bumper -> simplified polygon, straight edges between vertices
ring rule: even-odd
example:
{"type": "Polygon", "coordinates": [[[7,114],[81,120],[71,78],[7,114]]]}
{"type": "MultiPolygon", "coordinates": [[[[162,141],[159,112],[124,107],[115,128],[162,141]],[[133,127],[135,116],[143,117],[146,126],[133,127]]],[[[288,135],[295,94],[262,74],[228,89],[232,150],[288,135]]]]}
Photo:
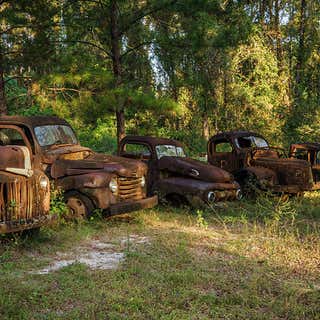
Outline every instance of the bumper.
{"type": "Polygon", "coordinates": [[[41,216],[34,218],[26,220],[15,220],[11,221],[3,222],[0,223],[0,234],[10,233],[17,232],[30,229],[38,228],[45,225],[49,225],[51,223],[55,220],[55,216],[53,215],[44,215],[46,216],[41,216]]]}
{"type": "Polygon", "coordinates": [[[284,193],[295,194],[309,190],[310,190],[310,188],[304,187],[300,185],[277,185],[270,187],[270,190],[273,192],[280,193],[284,193]]]}
{"type": "MultiPolygon", "coordinates": [[[[241,198],[242,197],[240,188],[236,189],[228,190],[214,190],[214,192],[216,200],[215,202],[221,201],[236,200],[240,200],[241,198]]],[[[207,198],[205,198],[205,201],[207,201],[207,198]]]]}
{"type": "Polygon", "coordinates": [[[158,198],[157,196],[154,196],[140,200],[129,202],[124,202],[115,204],[110,206],[111,207],[107,210],[107,214],[111,216],[111,215],[115,215],[135,211],[142,209],[152,208],[158,204],[158,198]]]}

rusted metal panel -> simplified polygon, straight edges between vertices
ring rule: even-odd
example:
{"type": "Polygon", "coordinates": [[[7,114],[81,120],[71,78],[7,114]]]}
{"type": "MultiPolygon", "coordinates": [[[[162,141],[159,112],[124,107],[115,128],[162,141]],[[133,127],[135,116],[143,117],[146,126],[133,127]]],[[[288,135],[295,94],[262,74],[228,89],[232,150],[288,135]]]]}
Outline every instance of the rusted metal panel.
{"type": "Polygon", "coordinates": [[[49,214],[50,198],[50,188],[49,179],[40,171],[36,170],[32,177],[18,176],[20,175],[0,171],[0,232],[7,233],[36,227],[46,223],[52,219],[49,214]]]}
{"type": "Polygon", "coordinates": [[[126,146],[134,144],[145,146],[148,148],[150,154],[143,160],[149,166],[148,179],[148,193],[151,194],[155,192],[164,197],[174,194],[190,199],[197,198],[197,203],[201,203],[208,202],[208,192],[215,192],[215,201],[234,199],[239,196],[240,188],[239,184],[235,182],[233,176],[229,173],[219,168],[211,166],[203,162],[186,157],[178,156],[161,156],[159,160],[156,150],[157,146],[171,146],[183,148],[182,144],[175,140],[162,138],[139,136],[126,136],[120,143],[120,155],[131,158],[135,156],[139,158],[139,155],[131,154],[126,151],[126,146]]]}
{"type": "Polygon", "coordinates": [[[312,179],[311,166],[307,161],[296,159],[289,159],[286,155],[283,149],[279,148],[270,147],[265,139],[261,135],[248,131],[231,131],[218,134],[212,137],[208,143],[208,162],[214,165],[219,165],[235,175],[241,185],[251,172],[259,183],[260,187],[276,192],[299,193],[303,191],[312,189],[312,179]],[[224,142],[232,145],[232,150],[226,153],[217,151],[217,146],[224,142]],[[263,147],[244,143],[249,141],[249,138],[254,138],[262,139],[263,147]],[[238,141],[243,140],[243,146],[238,141]]]}
{"type": "MultiPolygon", "coordinates": [[[[94,203],[97,208],[107,209],[112,205],[122,202],[129,203],[122,206],[129,211],[135,208],[132,202],[143,200],[146,196],[145,188],[142,184],[142,180],[147,174],[147,166],[139,161],[122,158],[109,155],[95,153],[91,149],[81,146],[75,137],[68,136],[68,132],[74,133],[67,121],[56,117],[48,116],[25,117],[15,116],[0,117],[0,126],[12,126],[19,127],[21,132],[28,131],[28,137],[33,140],[31,144],[27,141],[28,147],[33,151],[36,167],[44,170],[55,183],[56,186],[61,187],[66,191],[75,190],[86,196],[94,203]],[[43,144],[35,132],[42,126],[41,130],[46,130],[46,126],[64,126],[69,127],[67,131],[62,128],[57,134],[61,133],[66,139],[57,139],[51,143],[43,144]],[[117,192],[111,193],[109,185],[111,179],[115,179],[118,188],[117,192]],[[123,186],[127,181],[129,184],[127,189],[123,186]]],[[[46,132],[40,134],[41,138],[46,139],[46,132]]]]}
{"type": "Polygon", "coordinates": [[[313,181],[312,190],[320,190],[320,143],[312,142],[307,142],[303,143],[299,143],[293,144],[290,147],[289,154],[292,159],[303,159],[309,162],[311,166],[312,170],[312,175],[313,181]]]}

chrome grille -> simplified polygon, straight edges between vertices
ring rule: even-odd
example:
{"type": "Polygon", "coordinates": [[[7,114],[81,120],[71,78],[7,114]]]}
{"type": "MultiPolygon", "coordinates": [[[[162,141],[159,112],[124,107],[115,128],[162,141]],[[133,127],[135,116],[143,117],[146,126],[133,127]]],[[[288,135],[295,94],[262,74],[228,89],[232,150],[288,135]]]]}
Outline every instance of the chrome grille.
{"type": "Polygon", "coordinates": [[[120,199],[125,200],[138,200],[143,198],[143,189],[141,185],[141,181],[142,179],[141,177],[137,178],[129,177],[119,177],[118,180],[119,190],[118,195],[120,199]]]}

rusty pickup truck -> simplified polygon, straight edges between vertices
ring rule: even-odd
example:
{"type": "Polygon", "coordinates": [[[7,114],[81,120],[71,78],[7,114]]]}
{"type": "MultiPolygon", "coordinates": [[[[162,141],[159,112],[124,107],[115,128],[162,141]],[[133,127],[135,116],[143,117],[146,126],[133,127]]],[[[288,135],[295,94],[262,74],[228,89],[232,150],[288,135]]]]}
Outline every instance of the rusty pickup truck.
{"type": "Polygon", "coordinates": [[[313,183],[312,190],[320,190],[320,143],[312,142],[305,142],[303,143],[296,143],[291,145],[290,148],[289,154],[290,158],[299,159],[307,161],[311,164],[312,171],[313,183]]]}
{"type": "Polygon", "coordinates": [[[220,200],[241,199],[241,192],[240,187],[231,174],[217,167],[211,166],[203,162],[187,157],[185,152],[181,143],[175,140],[145,136],[127,136],[120,142],[119,151],[119,155],[123,157],[137,159],[144,161],[149,166],[148,185],[148,191],[149,195],[156,193],[161,197],[176,203],[181,202],[191,204],[195,206],[206,204],[211,204],[220,200]]]}
{"type": "Polygon", "coordinates": [[[81,146],[72,128],[65,120],[52,116],[35,116],[29,117],[13,116],[0,117],[0,145],[7,146],[12,144],[24,147],[27,146],[32,160],[36,168],[40,168],[53,182],[55,186],[64,190],[65,200],[71,214],[76,217],[89,216],[95,208],[102,209],[105,214],[112,215],[155,206],[157,202],[157,196],[146,197],[146,184],[147,166],[139,161],[108,155],[95,153],[91,149],[81,146]]]}
{"type": "Polygon", "coordinates": [[[208,162],[214,166],[218,166],[234,174],[235,178],[240,184],[245,194],[252,194],[256,190],[268,190],[273,193],[282,194],[300,194],[307,190],[312,189],[313,182],[310,163],[304,160],[298,159],[288,158],[284,150],[276,147],[271,147],[264,137],[256,133],[247,131],[231,131],[218,134],[209,139],[208,146],[208,162]]]}
{"type": "Polygon", "coordinates": [[[42,226],[51,222],[53,216],[49,214],[50,200],[50,184],[48,178],[37,162],[33,159],[31,146],[23,131],[17,126],[12,125],[4,127],[0,132],[0,234],[15,232],[31,229],[37,229],[42,226]],[[8,140],[10,136],[13,140],[8,140]]]}

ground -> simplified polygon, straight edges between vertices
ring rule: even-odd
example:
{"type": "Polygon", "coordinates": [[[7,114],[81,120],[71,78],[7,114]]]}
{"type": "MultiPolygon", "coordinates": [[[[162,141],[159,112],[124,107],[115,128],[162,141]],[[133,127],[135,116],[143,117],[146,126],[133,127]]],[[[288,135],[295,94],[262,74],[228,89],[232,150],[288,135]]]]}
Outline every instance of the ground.
{"type": "Polygon", "coordinates": [[[238,202],[226,204],[203,211],[195,210],[187,207],[175,209],[165,206],[107,220],[95,219],[89,222],[58,225],[43,229],[38,236],[25,238],[15,237],[2,238],[0,252],[0,319],[269,319],[320,319],[320,206],[320,194],[310,194],[304,199],[291,199],[287,201],[262,197],[255,202],[238,202]]]}

